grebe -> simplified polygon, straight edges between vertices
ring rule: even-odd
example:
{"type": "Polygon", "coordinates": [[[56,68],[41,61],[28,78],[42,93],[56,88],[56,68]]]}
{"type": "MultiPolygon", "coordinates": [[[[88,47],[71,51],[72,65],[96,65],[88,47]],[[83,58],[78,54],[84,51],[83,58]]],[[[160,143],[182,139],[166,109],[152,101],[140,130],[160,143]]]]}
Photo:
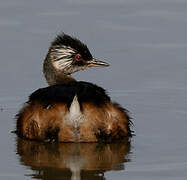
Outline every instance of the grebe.
{"type": "Polygon", "coordinates": [[[70,142],[109,142],[118,140],[122,140],[126,137],[131,137],[131,132],[130,127],[131,121],[127,110],[121,107],[119,104],[111,102],[110,98],[106,93],[104,89],[88,82],[77,81],[70,75],[77,71],[86,69],[90,67],[101,67],[110,66],[107,63],[94,59],[86,45],[79,40],[63,33],[56,37],[54,41],[51,44],[43,65],[43,72],[47,82],[50,86],[36,90],[35,92],[30,95],[28,102],[26,102],[16,117],[17,118],[16,131],[19,137],[25,138],[31,140],[47,141],[70,142]]]}

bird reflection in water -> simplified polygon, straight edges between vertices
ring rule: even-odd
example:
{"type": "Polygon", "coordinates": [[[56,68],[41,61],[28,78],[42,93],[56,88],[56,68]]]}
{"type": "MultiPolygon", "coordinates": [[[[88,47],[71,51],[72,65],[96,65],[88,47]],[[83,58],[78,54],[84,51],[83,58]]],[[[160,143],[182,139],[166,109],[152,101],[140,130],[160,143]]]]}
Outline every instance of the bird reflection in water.
{"type": "Polygon", "coordinates": [[[27,141],[19,138],[17,140],[17,151],[21,164],[26,166],[33,170],[33,174],[28,174],[24,176],[29,176],[35,179],[55,180],[60,179],[83,180],[83,179],[96,180],[105,180],[104,173],[112,170],[121,170],[125,169],[124,163],[130,161],[129,157],[130,147],[130,143],[128,139],[122,142],[114,143],[110,144],[94,143],[44,143],[31,141],[27,141]]]}

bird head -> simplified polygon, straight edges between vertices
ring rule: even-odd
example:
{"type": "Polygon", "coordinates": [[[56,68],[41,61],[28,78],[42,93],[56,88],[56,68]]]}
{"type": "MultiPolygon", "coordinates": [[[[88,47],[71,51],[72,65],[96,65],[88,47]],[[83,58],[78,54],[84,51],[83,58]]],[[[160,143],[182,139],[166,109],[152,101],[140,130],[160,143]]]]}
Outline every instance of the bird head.
{"type": "Polygon", "coordinates": [[[84,70],[90,67],[104,67],[109,66],[109,64],[102,61],[96,60],[92,55],[86,45],[76,38],[70,36],[66,34],[62,33],[63,34],[58,35],[52,43],[50,48],[49,51],[48,55],[52,65],[54,67],[55,71],[63,73],[65,75],[69,75],[75,72],[80,70],[84,70]]]}

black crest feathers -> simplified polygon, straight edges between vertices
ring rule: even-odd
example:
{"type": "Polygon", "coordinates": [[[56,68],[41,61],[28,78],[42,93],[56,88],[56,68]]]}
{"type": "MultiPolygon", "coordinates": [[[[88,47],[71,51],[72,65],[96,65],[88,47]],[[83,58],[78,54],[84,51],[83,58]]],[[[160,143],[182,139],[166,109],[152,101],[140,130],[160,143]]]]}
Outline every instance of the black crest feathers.
{"type": "Polygon", "coordinates": [[[93,58],[87,46],[78,39],[70,36],[64,33],[62,33],[58,35],[57,36],[54,40],[51,45],[52,47],[55,46],[65,46],[70,47],[77,51],[77,53],[81,54],[84,59],[85,60],[89,60],[93,59],[93,58]]]}

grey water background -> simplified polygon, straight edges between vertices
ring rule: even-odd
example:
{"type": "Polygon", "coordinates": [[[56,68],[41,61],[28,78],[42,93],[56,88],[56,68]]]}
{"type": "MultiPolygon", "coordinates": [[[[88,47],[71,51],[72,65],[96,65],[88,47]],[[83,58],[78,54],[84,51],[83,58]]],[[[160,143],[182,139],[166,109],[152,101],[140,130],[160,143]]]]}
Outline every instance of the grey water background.
{"type": "Polygon", "coordinates": [[[57,33],[63,31],[79,38],[87,44],[94,57],[106,61],[112,65],[108,68],[102,69],[92,69],[74,74],[75,79],[96,83],[106,89],[111,97],[129,110],[132,114],[136,136],[132,138],[131,149],[128,155],[129,161],[123,164],[125,168],[120,171],[110,170],[105,172],[104,176],[107,180],[112,179],[120,180],[125,179],[159,180],[163,179],[178,180],[185,180],[187,176],[187,117],[187,83],[186,79],[187,71],[187,0],[93,0],[66,0],[62,1],[54,0],[33,0],[29,1],[19,0],[0,0],[0,53],[1,57],[0,66],[0,179],[7,180],[33,179],[34,170],[20,161],[20,156],[17,152],[17,145],[16,136],[10,132],[15,129],[15,123],[14,116],[30,93],[39,88],[47,85],[42,74],[42,63],[51,41],[57,33]]]}

